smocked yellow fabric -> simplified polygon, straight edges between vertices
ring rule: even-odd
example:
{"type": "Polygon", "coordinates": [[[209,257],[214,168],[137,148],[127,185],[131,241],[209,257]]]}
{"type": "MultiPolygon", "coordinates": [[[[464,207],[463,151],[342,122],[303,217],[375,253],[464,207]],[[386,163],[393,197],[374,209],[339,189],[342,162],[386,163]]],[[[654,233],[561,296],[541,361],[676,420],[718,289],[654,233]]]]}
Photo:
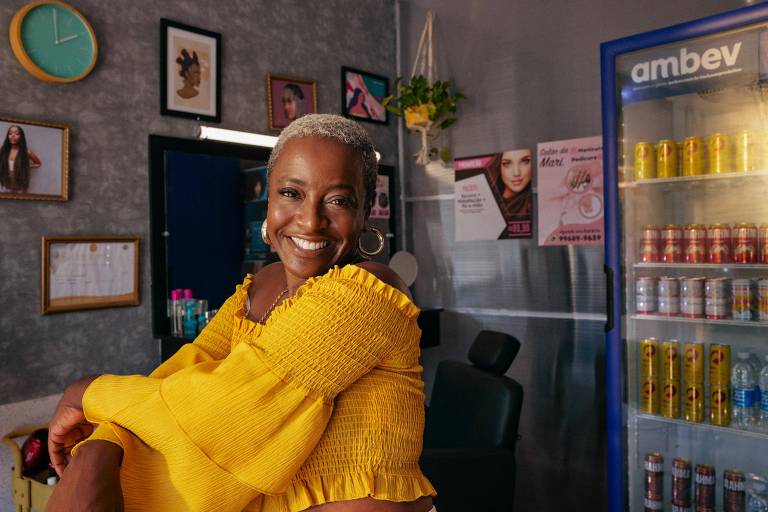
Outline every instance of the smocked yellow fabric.
{"type": "Polygon", "coordinates": [[[367,497],[392,501],[411,501],[436,492],[418,468],[424,418],[421,368],[418,364],[418,309],[406,296],[363,269],[350,265],[305,282],[294,295],[273,311],[264,327],[245,318],[245,304],[251,277],[246,278],[199,337],[147,377],[105,375],[90,384],[82,402],[89,421],[101,423],[91,438],[119,443],[125,449],[121,476],[126,510],[161,510],[294,512],[323,503],[367,497]]]}

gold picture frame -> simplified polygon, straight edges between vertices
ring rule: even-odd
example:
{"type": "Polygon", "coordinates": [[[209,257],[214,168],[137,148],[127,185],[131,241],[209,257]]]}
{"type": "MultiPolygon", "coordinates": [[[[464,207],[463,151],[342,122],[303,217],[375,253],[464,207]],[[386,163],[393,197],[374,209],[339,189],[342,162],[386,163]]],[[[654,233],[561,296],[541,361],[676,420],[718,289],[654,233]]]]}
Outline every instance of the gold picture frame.
{"type": "Polygon", "coordinates": [[[268,129],[274,131],[280,131],[297,118],[307,114],[318,112],[317,101],[317,80],[278,75],[268,73],[266,81],[267,95],[268,129]],[[291,100],[283,105],[283,96],[291,100]]]}
{"type": "Polygon", "coordinates": [[[140,274],[139,270],[140,248],[140,239],[136,236],[57,236],[53,237],[42,237],[41,244],[41,314],[72,311],[140,305],[140,274]]]}
{"type": "MultiPolygon", "coordinates": [[[[55,123],[32,121],[0,116],[0,195],[0,199],[62,201],[68,201],[69,145],[69,127],[55,123]],[[13,144],[26,149],[26,157],[20,165],[15,163],[12,170],[8,163],[13,144]],[[16,143],[11,143],[11,130],[14,126],[19,129],[14,131],[18,139],[16,143]]],[[[19,161],[17,149],[14,162],[19,161]]]]}

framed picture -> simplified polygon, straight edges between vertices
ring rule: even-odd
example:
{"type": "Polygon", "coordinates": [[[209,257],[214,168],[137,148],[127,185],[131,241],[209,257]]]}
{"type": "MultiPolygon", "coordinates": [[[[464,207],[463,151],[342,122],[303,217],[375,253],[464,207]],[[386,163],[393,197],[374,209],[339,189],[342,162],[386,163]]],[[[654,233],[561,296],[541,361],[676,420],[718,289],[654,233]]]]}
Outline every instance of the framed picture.
{"type": "Polygon", "coordinates": [[[139,238],[135,236],[69,236],[67,237],[43,237],[41,247],[42,252],[41,287],[41,308],[42,314],[57,312],[139,305],[140,301],[139,290],[139,238]]]}
{"type": "Polygon", "coordinates": [[[202,121],[221,122],[221,35],[216,33],[186,25],[165,19],[161,19],[161,53],[160,57],[161,69],[161,114],[190,118],[202,121]]]}
{"type": "Polygon", "coordinates": [[[317,112],[317,102],[316,81],[305,79],[267,74],[267,107],[270,130],[279,131],[301,115],[317,112]]]}
{"type": "Polygon", "coordinates": [[[341,72],[342,89],[341,94],[342,114],[347,117],[359,120],[382,124],[388,124],[388,112],[382,104],[382,100],[389,95],[389,87],[387,78],[381,76],[347,67],[342,67],[341,72]]]}
{"type": "Polygon", "coordinates": [[[0,199],[41,200],[66,201],[68,196],[69,130],[67,126],[44,122],[26,121],[12,118],[0,117],[0,130],[3,140],[0,150],[0,199]]]}

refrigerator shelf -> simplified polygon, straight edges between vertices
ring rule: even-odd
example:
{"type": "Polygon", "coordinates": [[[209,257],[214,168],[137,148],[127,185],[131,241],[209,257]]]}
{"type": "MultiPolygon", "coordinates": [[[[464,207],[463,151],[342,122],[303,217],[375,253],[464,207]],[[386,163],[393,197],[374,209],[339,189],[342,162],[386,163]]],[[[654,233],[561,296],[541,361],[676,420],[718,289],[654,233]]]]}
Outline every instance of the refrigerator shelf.
{"type": "Polygon", "coordinates": [[[768,177],[768,170],[760,170],[762,171],[742,172],[736,172],[717,174],[711,174],[691,176],[681,176],[670,178],[662,178],[648,179],[637,181],[623,181],[618,184],[619,188],[625,188],[630,189],[642,186],[651,185],[671,185],[679,183],[685,184],[692,182],[719,180],[732,180],[747,179],[757,177],[768,177]]]}
{"type": "Polygon", "coordinates": [[[698,423],[690,422],[680,419],[676,419],[644,413],[636,412],[635,416],[640,420],[644,420],[686,427],[698,430],[706,430],[733,435],[748,437],[763,440],[768,440],[768,434],[759,432],[743,430],[734,428],[714,425],[707,423],[698,423]]]}
{"type": "Polygon", "coordinates": [[[701,324],[730,325],[745,327],[749,327],[768,328],[768,321],[751,321],[729,320],[717,320],[702,318],[689,318],[677,316],[649,315],[640,315],[636,314],[629,317],[634,320],[645,320],[667,322],[675,322],[701,324]]]}
{"type": "Polygon", "coordinates": [[[731,263],[725,264],[703,263],[672,263],[650,262],[633,263],[633,267],[638,269],[647,268],[676,269],[716,269],[727,270],[731,269],[735,270],[744,269],[768,269],[768,264],[747,264],[731,263]]]}

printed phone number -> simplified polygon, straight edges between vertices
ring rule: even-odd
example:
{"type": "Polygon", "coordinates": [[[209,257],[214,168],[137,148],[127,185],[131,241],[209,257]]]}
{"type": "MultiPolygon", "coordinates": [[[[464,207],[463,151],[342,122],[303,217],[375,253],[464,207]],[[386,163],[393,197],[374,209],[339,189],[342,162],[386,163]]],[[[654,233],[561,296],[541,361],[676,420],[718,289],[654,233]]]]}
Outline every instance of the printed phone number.
{"type": "Polygon", "coordinates": [[[561,235],[557,240],[564,241],[572,242],[581,241],[602,241],[602,235],[561,235]]]}

